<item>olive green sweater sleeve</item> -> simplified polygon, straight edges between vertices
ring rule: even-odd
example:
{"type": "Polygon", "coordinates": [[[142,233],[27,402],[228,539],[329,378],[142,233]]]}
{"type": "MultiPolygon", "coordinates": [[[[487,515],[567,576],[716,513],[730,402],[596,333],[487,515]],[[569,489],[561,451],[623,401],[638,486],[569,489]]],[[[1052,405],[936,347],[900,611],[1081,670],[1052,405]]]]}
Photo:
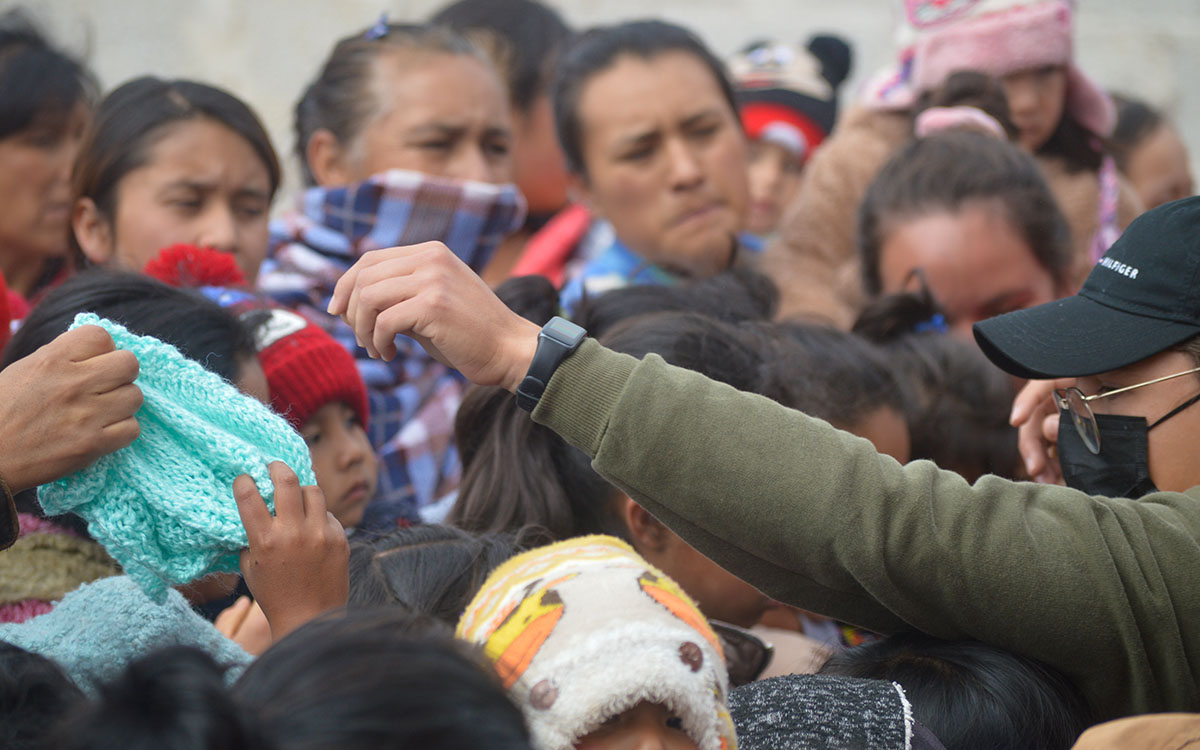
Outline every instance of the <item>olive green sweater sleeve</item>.
{"type": "Polygon", "coordinates": [[[594,457],[595,468],[710,558],[780,600],[882,632],[913,628],[944,638],[981,640],[1041,659],[1075,679],[1104,719],[1133,713],[1194,710],[1200,705],[1196,668],[1200,655],[1200,496],[1161,492],[1136,501],[1090,497],[1071,489],[985,477],[973,485],[922,460],[904,466],[875,452],[870,443],[760,397],[740,392],[649,356],[643,362],[604,349],[589,339],[556,373],[533,417],[594,457]]]}

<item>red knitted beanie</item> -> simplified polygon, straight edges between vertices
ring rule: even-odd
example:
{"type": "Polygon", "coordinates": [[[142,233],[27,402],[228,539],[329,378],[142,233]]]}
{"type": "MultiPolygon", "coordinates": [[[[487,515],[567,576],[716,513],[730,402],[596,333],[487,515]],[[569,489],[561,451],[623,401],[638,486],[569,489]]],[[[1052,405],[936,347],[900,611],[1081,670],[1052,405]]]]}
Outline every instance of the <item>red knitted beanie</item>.
{"type": "Polygon", "coordinates": [[[366,389],[353,357],[328,333],[299,314],[281,309],[263,310],[269,317],[258,326],[255,334],[260,362],[264,370],[270,391],[272,408],[299,430],[323,405],[337,401],[343,402],[354,410],[365,428],[368,424],[368,401],[366,389]]]}

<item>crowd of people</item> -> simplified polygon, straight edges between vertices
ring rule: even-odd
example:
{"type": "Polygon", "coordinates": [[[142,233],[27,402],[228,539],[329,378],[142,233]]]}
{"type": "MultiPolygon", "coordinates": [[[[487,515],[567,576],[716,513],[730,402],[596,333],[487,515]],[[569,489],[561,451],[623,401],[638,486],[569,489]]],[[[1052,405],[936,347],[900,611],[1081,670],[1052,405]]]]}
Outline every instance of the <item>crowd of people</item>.
{"type": "Polygon", "coordinates": [[[578,29],[540,0],[456,0],[426,20],[375,21],[338,40],[296,99],[291,158],[278,154],[251,103],[213,84],[145,75],[109,89],[17,8],[0,16],[0,676],[0,744],[7,748],[510,748],[514,750],[1021,749],[1183,748],[1200,736],[1200,595],[1200,467],[1190,447],[1200,417],[1200,207],[1179,132],[1149,104],[1099,87],[1075,63],[1073,0],[906,0],[896,64],[848,92],[854,49],[838,35],[755,40],[724,60],[693,30],[657,19],[578,29]],[[295,169],[304,189],[277,202],[284,173],[295,169]]]}

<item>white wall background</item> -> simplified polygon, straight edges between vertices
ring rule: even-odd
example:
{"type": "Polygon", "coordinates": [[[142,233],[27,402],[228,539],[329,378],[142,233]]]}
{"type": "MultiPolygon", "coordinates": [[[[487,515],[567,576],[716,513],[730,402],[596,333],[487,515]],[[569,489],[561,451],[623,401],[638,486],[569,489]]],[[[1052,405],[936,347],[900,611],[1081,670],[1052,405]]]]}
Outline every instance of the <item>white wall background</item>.
{"type": "MultiPolygon", "coordinates": [[[[385,9],[393,21],[423,21],[447,0],[27,0],[26,4],[62,44],[84,54],[106,89],[141,74],[198,79],[225,87],[247,100],[266,122],[280,155],[290,155],[293,144],[290,128],[290,108],[337,38],[372,24],[385,9]]],[[[1200,0],[1079,0],[1076,47],[1082,67],[1105,86],[1137,95],[1165,109],[1182,130],[1193,155],[1200,155],[1200,82],[1193,73],[1200,69],[1200,0]]],[[[687,25],[705,37],[720,54],[727,54],[754,37],[804,39],[813,32],[835,31],[852,41],[857,58],[847,93],[869,73],[888,62],[893,54],[892,29],[901,4],[895,0],[548,0],[575,27],[655,15],[687,25]]],[[[285,159],[286,171],[294,173],[295,161],[285,159]]]]}

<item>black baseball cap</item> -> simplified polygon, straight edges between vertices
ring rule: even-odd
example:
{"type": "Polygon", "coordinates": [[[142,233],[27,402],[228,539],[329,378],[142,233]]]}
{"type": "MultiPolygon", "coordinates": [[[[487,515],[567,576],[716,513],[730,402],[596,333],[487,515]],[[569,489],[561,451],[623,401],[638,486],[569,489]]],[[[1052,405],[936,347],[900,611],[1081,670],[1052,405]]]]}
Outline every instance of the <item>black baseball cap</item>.
{"type": "Polygon", "coordinates": [[[1138,217],[1095,265],[1077,295],[981,321],[974,326],[975,339],[991,361],[1009,373],[1026,378],[1051,378],[1081,376],[1106,372],[1134,364],[1200,334],[1200,196],[1164,204],[1138,217]]]}

